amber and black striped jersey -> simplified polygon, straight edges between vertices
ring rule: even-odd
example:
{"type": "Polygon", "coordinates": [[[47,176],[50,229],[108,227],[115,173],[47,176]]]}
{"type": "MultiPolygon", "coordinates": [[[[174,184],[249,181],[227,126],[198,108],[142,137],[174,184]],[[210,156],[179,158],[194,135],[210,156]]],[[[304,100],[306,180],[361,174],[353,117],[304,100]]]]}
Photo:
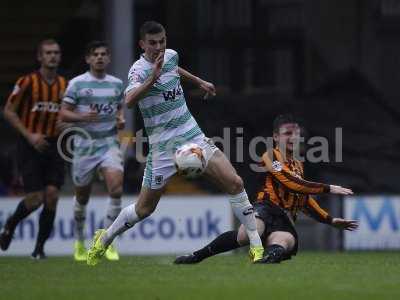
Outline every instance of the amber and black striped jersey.
{"type": "Polygon", "coordinates": [[[56,123],[63,95],[65,91],[67,83],[64,77],[58,75],[50,85],[41,75],[39,71],[36,72],[20,77],[17,81],[13,91],[7,100],[12,106],[27,130],[32,133],[41,133],[48,137],[54,137],[57,135],[56,128],[56,123]]]}
{"type": "Polygon", "coordinates": [[[278,149],[273,149],[272,151],[264,153],[262,160],[262,164],[266,169],[267,173],[262,190],[257,193],[257,202],[270,201],[279,206],[290,213],[291,217],[296,221],[297,213],[300,211],[322,223],[331,223],[332,217],[316,203],[318,202],[309,195],[316,194],[327,193],[330,189],[329,185],[304,180],[304,172],[302,162],[292,159],[284,159],[282,155],[278,149]]]}

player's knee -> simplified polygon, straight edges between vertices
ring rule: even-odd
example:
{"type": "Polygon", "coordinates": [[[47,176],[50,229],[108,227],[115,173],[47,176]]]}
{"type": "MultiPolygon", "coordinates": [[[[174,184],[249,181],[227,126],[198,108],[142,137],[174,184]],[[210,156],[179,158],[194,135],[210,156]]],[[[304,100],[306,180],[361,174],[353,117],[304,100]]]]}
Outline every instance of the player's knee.
{"type": "Polygon", "coordinates": [[[123,184],[114,186],[111,188],[109,193],[110,197],[115,198],[121,198],[123,191],[122,185],[123,184]]]}
{"type": "Polygon", "coordinates": [[[55,211],[57,207],[58,199],[58,197],[54,197],[46,199],[46,207],[50,210],[55,211]]]}
{"type": "Polygon", "coordinates": [[[77,188],[75,194],[76,201],[82,205],[86,205],[88,203],[90,195],[90,189],[88,188],[77,188]]]}
{"type": "Polygon", "coordinates": [[[46,207],[51,210],[56,210],[57,202],[58,202],[59,192],[58,188],[54,186],[47,186],[43,194],[44,199],[46,207]]]}
{"type": "Polygon", "coordinates": [[[88,203],[89,199],[89,195],[83,194],[76,194],[76,198],[77,202],[81,204],[82,205],[86,205],[88,203]]]}
{"type": "Polygon", "coordinates": [[[295,243],[295,239],[293,235],[291,233],[287,232],[278,231],[278,232],[272,232],[268,239],[268,243],[269,245],[274,244],[282,245],[285,249],[290,249],[294,247],[295,243]]]}
{"type": "Polygon", "coordinates": [[[43,202],[44,197],[44,193],[42,191],[39,191],[30,193],[25,197],[24,202],[26,207],[28,208],[35,209],[39,207],[43,202]]]}
{"type": "Polygon", "coordinates": [[[244,188],[244,184],[242,179],[240,176],[236,175],[232,178],[232,179],[229,185],[229,188],[228,193],[232,195],[234,195],[238,194],[242,192],[244,188]]]}
{"type": "Polygon", "coordinates": [[[285,249],[291,249],[295,246],[296,240],[295,242],[295,237],[291,234],[290,233],[286,239],[285,238],[286,245],[285,249]]]}
{"type": "Polygon", "coordinates": [[[58,188],[57,188],[53,186],[50,186],[46,188],[45,195],[45,199],[50,201],[51,202],[57,202],[59,196],[59,192],[58,188]]]}

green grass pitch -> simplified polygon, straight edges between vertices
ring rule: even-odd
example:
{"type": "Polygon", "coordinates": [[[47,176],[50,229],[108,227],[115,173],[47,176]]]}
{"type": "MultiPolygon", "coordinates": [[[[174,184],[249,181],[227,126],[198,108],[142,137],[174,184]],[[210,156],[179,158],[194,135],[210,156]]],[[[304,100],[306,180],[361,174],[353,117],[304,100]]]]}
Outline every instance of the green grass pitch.
{"type": "Polygon", "coordinates": [[[52,257],[45,261],[33,261],[28,258],[0,257],[0,299],[8,300],[19,299],[50,299],[54,300],[69,299],[87,300],[92,299],[160,299],[203,299],[239,299],[243,300],[250,299],[306,299],[337,300],[356,299],[369,300],[400,299],[400,253],[390,252],[360,252],[340,253],[302,252],[293,259],[277,265],[251,265],[244,254],[224,255],[211,258],[198,265],[176,266],[172,264],[173,257],[169,256],[139,257],[141,256],[122,257],[120,261],[112,263],[105,261],[95,267],[89,267],[82,263],[74,263],[70,257],[52,257]]]}

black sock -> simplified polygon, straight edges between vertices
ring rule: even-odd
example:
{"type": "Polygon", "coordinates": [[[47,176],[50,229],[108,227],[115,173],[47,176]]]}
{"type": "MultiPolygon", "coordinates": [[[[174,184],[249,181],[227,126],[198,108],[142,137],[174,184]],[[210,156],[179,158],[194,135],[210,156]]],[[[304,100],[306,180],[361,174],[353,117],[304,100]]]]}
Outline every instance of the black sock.
{"type": "Polygon", "coordinates": [[[5,230],[7,230],[12,234],[19,223],[21,221],[29,215],[35,209],[31,210],[27,209],[24,203],[24,199],[19,202],[19,203],[15,211],[12,216],[9,217],[5,225],[5,230]]]}
{"type": "Polygon", "coordinates": [[[39,230],[36,244],[34,252],[43,252],[44,245],[46,241],[50,235],[53,228],[54,221],[56,212],[52,210],[49,210],[45,205],[40,215],[39,222],[39,230]]]}
{"type": "Polygon", "coordinates": [[[223,233],[206,246],[203,248],[199,250],[194,252],[193,254],[201,260],[214,255],[235,249],[241,247],[237,241],[237,236],[238,232],[236,231],[229,231],[224,233],[223,233]]]}
{"type": "Polygon", "coordinates": [[[272,261],[277,263],[282,261],[284,257],[286,250],[283,246],[276,244],[272,244],[267,247],[267,254],[268,256],[272,261]]]}

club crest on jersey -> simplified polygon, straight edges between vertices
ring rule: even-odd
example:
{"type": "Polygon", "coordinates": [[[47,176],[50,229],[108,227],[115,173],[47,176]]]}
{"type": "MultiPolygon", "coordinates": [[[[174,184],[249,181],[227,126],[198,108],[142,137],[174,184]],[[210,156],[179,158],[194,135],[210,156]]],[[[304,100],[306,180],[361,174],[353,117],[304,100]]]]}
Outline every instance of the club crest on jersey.
{"type": "Polygon", "coordinates": [[[139,82],[140,78],[138,73],[137,75],[135,68],[133,71],[133,72],[130,73],[128,79],[131,83],[132,81],[135,82],[139,82]]]}
{"type": "Polygon", "coordinates": [[[87,96],[92,96],[94,92],[93,91],[93,90],[89,88],[84,91],[86,97],[87,96]]]}
{"type": "Polygon", "coordinates": [[[277,172],[281,171],[282,169],[282,164],[278,161],[273,161],[272,165],[272,169],[277,172]]]}
{"type": "Polygon", "coordinates": [[[163,177],[162,175],[159,175],[155,176],[155,184],[157,185],[161,185],[163,181],[163,177]]]}

